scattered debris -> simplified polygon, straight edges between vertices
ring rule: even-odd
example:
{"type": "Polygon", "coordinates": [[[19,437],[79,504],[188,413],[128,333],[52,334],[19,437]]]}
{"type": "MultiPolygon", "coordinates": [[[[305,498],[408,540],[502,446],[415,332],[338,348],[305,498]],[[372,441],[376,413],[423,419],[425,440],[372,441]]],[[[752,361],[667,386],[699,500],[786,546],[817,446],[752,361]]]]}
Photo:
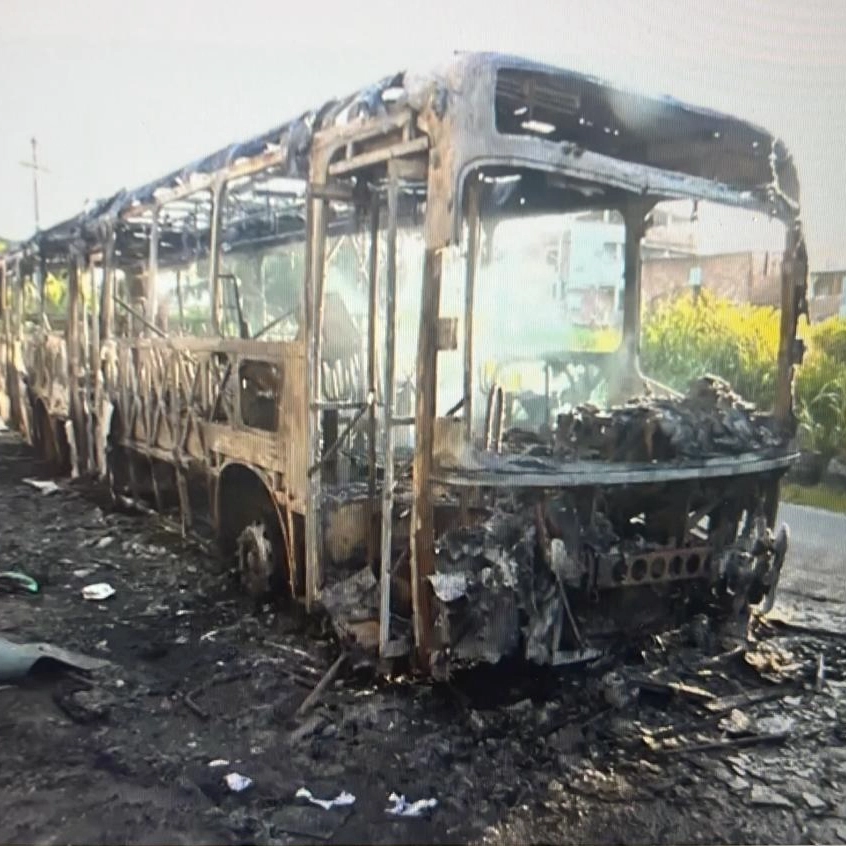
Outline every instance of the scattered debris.
{"type": "Polygon", "coordinates": [[[727,714],[738,708],[780,699],[784,698],[786,704],[801,704],[801,699],[796,703],[790,703],[790,697],[786,697],[782,691],[768,691],[758,694],[749,694],[745,693],[732,696],[717,698],[705,703],[705,708],[716,715],[727,714]]]}
{"type": "Polygon", "coordinates": [[[792,801],[778,793],[774,790],[766,786],[756,784],[752,788],[750,795],[750,800],[753,804],[791,809],[795,806],[792,801]]]}
{"type": "Polygon", "coordinates": [[[827,807],[827,803],[817,795],[807,792],[803,792],[802,797],[810,809],[815,810],[819,810],[827,807]]]}
{"type": "Polygon", "coordinates": [[[53,698],[57,705],[74,721],[81,724],[90,724],[104,720],[108,715],[114,703],[114,698],[106,692],[96,689],[78,690],[70,693],[56,692],[53,698]]]}
{"type": "Polygon", "coordinates": [[[316,806],[309,804],[295,804],[280,809],[274,812],[270,819],[272,824],[277,831],[302,838],[306,838],[309,843],[317,840],[326,841],[331,839],[352,813],[352,807],[336,808],[332,814],[328,814],[316,806]]]}
{"type": "Polygon", "coordinates": [[[649,678],[642,678],[636,677],[631,680],[643,691],[654,693],[665,693],[669,695],[675,695],[701,702],[710,702],[717,698],[714,694],[699,687],[679,682],[664,682],[649,678]]]}
{"type": "Polygon", "coordinates": [[[315,714],[289,733],[288,738],[288,742],[293,745],[298,743],[306,738],[318,733],[326,726],[328,721],[322,716],[315,714]]]}
{"type": "Polygon", "coordinates": [[[818,657],[816,674],[815,679],[815,688],[818,692],[822,690],[825,682],[825,675],[826,671],[825,664],[825,657],[821,652],[818,657]]]}
{"type": "Polygon", "coordinates": [[[733,709],[728,716],[719,721],[719,728],[729,734],[736,735],[748,734],[752,729],[752,720],[743,712],[737,709],[733,709]]]}
{"type": "Polygon", "coordinates": [[[76,578],[84,579],[96,572],[96,568],[80,568],[82,569],[77,569],[72,572],[72,575],[76,578]]]}
{"type": "Polygon", "coordinates": [[[756,734],[734,738],[730,740],[718,741],[689,745],[675,745],[667,746],[658,750],[666,754],[685,754],[751,746],[782,743],[790,737],[790,732],[779,732],[770,734],[756,734]]]}
{"type": "Polygon", "coordinates": [[[31,478],[27,478],[22,481],[28,485],[41,491],[43,495],[50,495],[60,490],[60,488],[55,482],[48,480],[39,480],[31,478]]]}
{"type": "Polygon", "coordinates": [[[109,584],[104,582],[102,583],[97,583],[85,586],[82,590],[82,595],[84,599],[94,601],[103,601],[115,595],[117,591],[109,584]]]}
{"type": "Polygon", "coordinates": [[[39,593],[40,587],[37,581],[31,577],[23,573],[15,571],[0,572],[0,590],[6,590],[10,592],[26,592],[34,594],[39,593]]]}
{"type": "Polygon", "coordinates": [[[196,697],[201,695],[212,686],[224,684],[234,681],[237,681],[250,676],[252,669],[245,669],[235,671],[227,674],[216,676],[201,685],[183,696],[183,702],[190,710],[203,720],[207,720],[210,716],[210,713],[197,704],[196,697]]]}
{"type": "Polygon", "coordinates": [[[305,714],[315,706],[320,699],[327,688],[334,680],[343,666],[346,660],[346,654],[342,653],[327,671],[311,693],[305,699],[298,708],[296,712],[296,716],[301,716],[305,714]]]}
{"type": "Polygon", "coordinates": [[[215,768],[219,767],[228,766],[230,762],[225,759],[214,759],[207,764],[211,768],[215,768]]]}
{"type": "Polygon", "coordinates": [[[109,662],[91,657],[45,643],[16,643],[0,637],[0,680],[7,681],[25,677],[40,661],[52,661],[70,668],[85,671],[93,671],[108,666],[109,662]]]}
{"type": "Polygon", "coordinates": [[[95,545],[95,548],[99,549],[103,549],[111,545],[114,541],[114,537],[110,536],[105,536],[98,541],[95,545]]]}
{"type": "Polygon", "coordinates": [[[253,780],[246,776],[240,774],[235,771],[224,776],[224,780],[228,788],[234,792],[241,792],[247,789],[253,785],[253,780]]]}
{"type": "Polygon", "coordinates": [[[755,726],[757,732],[767,734],[789,734],[794,730],[796,722],[795,719],[780,715],[772,715],[767,717],[763,717],[757,720],[755,726]]]}
{"type": "Polygon", "coordinates": [[[405,796],[391,793],[389,797],[389,802],[393,803],[392,807],[386,808],[386,813],[396,816],[409,817],[421,817],[436,807],[438,803],[435,798],[423,799],[410,803],[406,800],[405,796]]]}
{"type": "Polygon", "coordinates": [[[326,810],[336,807],[342,807],[354,804],[356,800],[355,796],[346,791],[342,791],[333,799],[328,800],[316,798],[307,788],[302,787],[297,790],[295,797],[305,799],[311,803],[320,807],[326,810]]]}

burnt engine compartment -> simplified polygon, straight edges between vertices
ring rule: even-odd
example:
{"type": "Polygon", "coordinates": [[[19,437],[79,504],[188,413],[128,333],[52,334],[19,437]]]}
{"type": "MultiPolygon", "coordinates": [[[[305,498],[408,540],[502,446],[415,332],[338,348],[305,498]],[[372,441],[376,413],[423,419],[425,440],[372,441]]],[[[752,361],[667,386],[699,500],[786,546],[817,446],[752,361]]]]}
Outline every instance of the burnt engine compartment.
{"type": "MultiPolygon", "coordinates": [[[[550,666],[582,661],[637,635],[670,630],[702,613],[724,629],[743,636],[752,606],[772,600],[787,547],[786,529],[774,534],[779,481],[790,462],[759,463],[758,459],[789,456],[789,435],[738,397],[723,380],[707,377],[693,382],[687,395],[677,399],[641,398],[606,411],[585,404],[560,417],[555,431],[505,431],[500,448],[472,452],[470,464],[461,469],[468,452],[446,451],[438,457],[471,479],[474,471],[517,473],[506,485],[474,484],[459,492],[445,483],[435,503],[436,571],[428,577],[434,593],[434,671],[515,657],[550,666]],[[639,469],[637,481],[603,483],[604,470],[624,466],[639,469]],[[578,485],[554,482],[555,469],[593,468],[578,485]],[[552,472],[548,486],[520,486],[519,472],[552,472]],[[710,460],[709,473],[699,475],[689,469],[710,460]],[[681,477],[668,479],[664,469],[685,467],[681,477]],[[743,456],[746,468],[737,476],[734,458],[743,456]]],[[[366,569],[333,585],[324,597],[348,635],[353,621],[378,617],[378,569],[366,569]],[[357,612],[353,614],[349,597],[356,596],[357,612]]],[[[327,513],[327,532],[336,547],[342,538],[347,553],[334,555],[337,575],[359,569],[363,559],[363,501],[327,513]]],[[[392,566],[392,617],[400,630],[410,630],[407,502],[395,517],[396,562],[392,566]]]]}
{"type": "Polygon", "coordinates": [[[722,622],[745,626],[749,608],[767,598],[774,588],[786,550],[786,534],[774,535],[763,512],[776,478],[753,476],[740,480],[728,479],[550,492],[546,494],[518,492],[498,501],[483,524],[449,531],[438,540],[436,574],[430,577],[438,607],[437,630],[442,657],[453,663],[495,662],[515,653],[539,664],[560,664],[584,659],[587,651],[608,649],[616,639],[672,628],[702,612],[722,622]]]}
{"type": "Polygon", "coordinates": [[[734,393],[726,381],[708,375],[692,382],[686,395],[676,399],[640,398],[605,411],[586,404],[559,416],[554,432],[508,431],[503,438],[503,458],[519,466],[525,461],[536,467],[572,462],[645,466],[655,470],[656,482],[568,487],[496,489],[487,495],[488,516],[481,523],[442,534],[437,545],[437,572],[430,578],[437,600],[440,657],[453,663],[489,661],[516,653],[540,664],[559,664],[584,659],[587,650],[603,649],[616,639],[672,628],[700,613],[744,633],[750,606],[772,600],[787,548],[787,527],[773,534],[779,482],[786,468],[734,475],[729,465],[724,474],[657,482],[660,468],[744,455],[767,458],[786,454],[790,435],[734,393]]]}

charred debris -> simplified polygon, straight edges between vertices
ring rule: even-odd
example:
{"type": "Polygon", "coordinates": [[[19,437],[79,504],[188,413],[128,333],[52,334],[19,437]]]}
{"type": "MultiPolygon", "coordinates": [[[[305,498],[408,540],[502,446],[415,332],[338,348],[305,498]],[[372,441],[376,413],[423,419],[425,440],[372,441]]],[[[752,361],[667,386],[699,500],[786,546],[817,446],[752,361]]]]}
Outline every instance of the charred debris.
{"type": "MultiPolygon", "coordinates": [[[[755,605],[770,610],[789,542],[786,526],[772,532],[781,460],[770,474],[759,472],[762,460],[785,457],[792,436],[740,398],[723,379],[707,376],[692,382],[686,394],[667,399],[645,396],[605,410],[586,403],[558,416],[556,428],[535,432],[511,428],[492,451],[441,455],[441,470],[472,466],[482,475],[479,487],[466,496],[463,507],[478,519],[440,532],[436,544],[436,571],[428,577],[435,597],[434,674],[515,657],[540,665],[580,664],[597,658],[634,637],[671,630],[696,618],[708,619],[718,633],[743,643],[755,605]],[[547,488],[503,485],[486,488],[483,479],[505,467],[516,473],[583,472],[587,482],[547,488]],[[755,462],[757,472],[732,476],[725,471],[726,460],[755,462]],[[632,481],[620,484],[614,477],[619,472],[632,481]]],[[[378,581],[366,567],[326,590],[325,603],[343,640],[365,642],[376,637],[365,622],[378,606],[378,581]],[[352,592],[358,597],[356,618],[343,611],[352,592]]],[[[400,629],[408,626],[407,560],[400,559],[394,569],[394,624],[400,629]]],[[[453,498],[446,488],[441,495],[446,503],[453,498]]]]}

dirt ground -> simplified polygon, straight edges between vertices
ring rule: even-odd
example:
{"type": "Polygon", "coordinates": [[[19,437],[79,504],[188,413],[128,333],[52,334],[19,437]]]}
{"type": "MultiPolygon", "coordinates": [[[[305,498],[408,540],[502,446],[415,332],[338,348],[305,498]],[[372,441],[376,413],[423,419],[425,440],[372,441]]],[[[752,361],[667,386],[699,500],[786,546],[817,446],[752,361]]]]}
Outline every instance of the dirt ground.
{"type": "Polygon", "coordinates": [[[0,435],[0,570],[22,570],[41,582],[40,594],[0,593],[0,636],[17,641],[45,641],[112,662],[91,675],[46,669],[0,689],[0,841],[7,843],[525,843],[846,843],[846,609],[840,604],[789,596],[778,621],[757,625],[755,645],[745,654],[733,652],[697,627],[634,645],[591,666],[544,674],[499,669],[473,673],[444,686],[398,678],[391,685],[356,667],[341,675],[312,712],[298,720],[294,712],[338,654],[326,627],[287,608],[254,609],[213,554],[164,530],[151,517],[111,512],[103,495],[71,482],[47,496],[22,480],[43,477],[28,448],[8,432],[0,435]],[[419,819],[386,814],[394,791],[411,801],[433,798],[438,804],[419,819]],[[295,796],[303,786],[322,799],[349,792],[355,803],[326,810],[295,796]],[[82,599],[83,585],[106,581],[116,594],[102,603],[82,599]],[[232,792],[223,779],[233,772],[253,779],[246,791],[232,792]]]}

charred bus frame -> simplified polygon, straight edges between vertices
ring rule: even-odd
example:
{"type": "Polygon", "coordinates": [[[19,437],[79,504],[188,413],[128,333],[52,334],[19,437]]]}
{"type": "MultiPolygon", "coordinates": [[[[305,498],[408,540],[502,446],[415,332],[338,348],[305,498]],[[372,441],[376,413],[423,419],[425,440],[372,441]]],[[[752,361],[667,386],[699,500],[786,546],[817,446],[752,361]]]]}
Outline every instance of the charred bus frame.
{"type": "MultiPolygon", "coordinates": [[[[641,97],[578,74],[501,55],[467,54],[428,74],[401,73],[242,144],[235,144],[135,191],[123,191],[74,218],[40,233],[0,262],[4,388],[12,417],[42,452],[68,470],[107,477],[116,496],[151,499],[159,511],[175,507],[185,530],[197,527],[203,507],[227,551],[236,553],[244,580],[259,594],[282,574],[289,590],[310,608],[321,603],[335,615],[340,631],[390,658],[413,653],[422,668],[438,667],[453,653],[495,659],[509,650],[500,643],[462,651],[450,629],[453,605],[467,600],[467,590],[432,589],[457,574],[438,570],[438,538],[492,516],[503,493],[528,497],[530,514],[561,493],[583,526],[592,520],[603,491],[613,499],[633,490],[667,511],[658,489],[684,490],[686,520],[705,510],[723,533],[700,543],[684,527],[671,545],[647,553],[648,562],[668,556],[732,558],[761,596],[772,593],[784,555],[784,537],[772,538],[779,480],[791,463],[793,366],[802,360],[796,325],[805,308],[807,265],[799,220],[798,179],[784,145],[765,131],[733,118],[667,100],[641,97]],[[668,464],[539,460],[529,467],[502,452],[502,389],[491,389],[483,433],[474,430],[474,298],[483,225],[520,212],[527,199],[529,208],[562,211],[600,206],[620,211],[626,227],[623,345],[608,361],[619,397],[639,395],[648,383],[637,366],[640,325],[639,249],[647,215],[659,200],[706,200],[779,218],[787,226],[776,398],[771,426],[785,438],[776,452],[668,464]],[[236,315],[226,322],[224,252],[262,243],[278,245],[298,240],[306,245],[298,329],[293,340],[268,341],[245,325],[238,288],[233,288],[236,315]],[[366,233],[367,321],[359,365],[346,371],[347,392],[325,389],[336,378],[326,361],[326,270],[333,237],[366,233]],[[157,276],[185,261],[186,230],[169,211],[205,191],[204,210],[179,212],[196,215],[192,251],[206,262],[211,327],[207,337],[184,337],[161,328],[157,308],[157,276]],[[395,408],[397,241],[404,224],[419,217],[425,222],[413,413],[402,416],[395,408]],[[444,414],[437,401],[439,353],[457,349],[456,320],[440,314],[443,252],[461,243],[466,247],[461,392],[456,405],[444,414]],[[44,323],[24,327],[22,281],[64,266],[68,280],[67,326],[60,334],[44,323]],[[223,222],[230,185],[266,175],[301,183],[275,212],[251,228],[251,205],[227,232],[223,222]],[[274,400],[271,426],[247,427],[233,375],[253,364],[274,400]],[[339,446],[360,429],[366,437],[366,467],[355,483],[337,481],[339,446]],[[414,432],[413,461],[398,467],[394,445],[398,426],[414,432]],[[119,267],[126,291],[116,288],[119,267]]],[[[585,646],[566,593],[578,583],[556,574],[555,642],[538,660],[560,663],[563,642],[585,646]]],[[[583,534],[565,539],[542,517],[532,544],[548,568],[557,554],[579,558],[583,534]]],[[[595,553],[585,595],[596,599],[614,565],[595,553]]],[[[708,586],[718,580],[716,565],[692,573],[708,586]]],[[[629,562],[625,578],[608,577],[616,588],[638,582],[629,562]]],[[[524,633],[534,625],[521,606],[513,624],[524,633]]]]}

